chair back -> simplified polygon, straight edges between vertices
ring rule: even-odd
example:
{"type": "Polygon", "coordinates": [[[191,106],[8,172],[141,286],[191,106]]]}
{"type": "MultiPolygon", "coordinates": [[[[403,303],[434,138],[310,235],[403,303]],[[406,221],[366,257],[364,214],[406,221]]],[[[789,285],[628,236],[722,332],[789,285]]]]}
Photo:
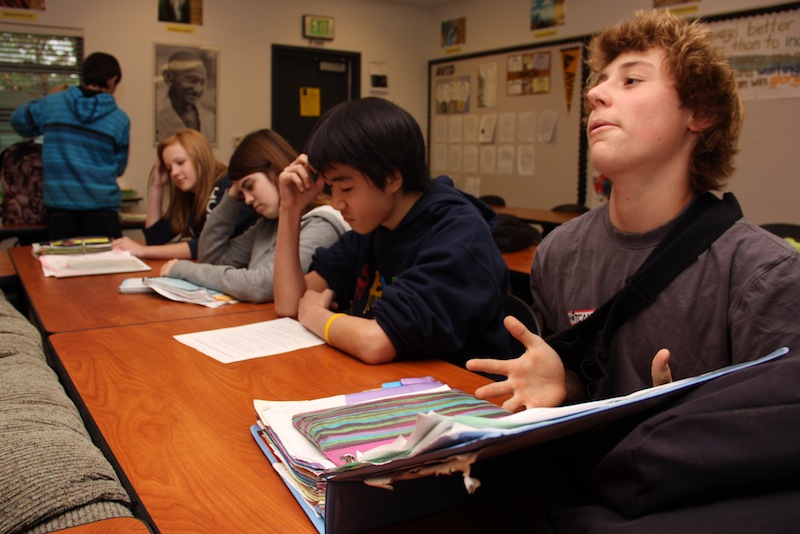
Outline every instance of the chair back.
{"type": "Polygon", "coordinates": [[[762,228],[782,238],[786,238],[789,237],[798,241],[800,241],[800,225],[788,223],[772,223],[761,225],[762,228]]]}
{"type": "Polygon", "coordinates": [[[497,207],[505,207],[506,203],[503,197],[496,195],[483,195],[478,198],[485,203],[490,206],[497,207]]]}
{"type": "Polygon", "coordinates": [[[589,209],[587,206],[579,204],[561,204],[552,208],[552,211],[566,212],[573,213],[577,213],[582,214],[589,211],[589,209]]]}

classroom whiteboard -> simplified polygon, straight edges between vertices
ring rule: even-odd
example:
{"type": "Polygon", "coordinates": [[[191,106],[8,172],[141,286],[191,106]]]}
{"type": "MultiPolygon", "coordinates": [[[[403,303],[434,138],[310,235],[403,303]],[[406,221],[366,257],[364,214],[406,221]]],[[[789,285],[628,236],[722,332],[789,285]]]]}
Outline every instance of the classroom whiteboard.
{"type": "Polygon", "coordinates": [[[586,174],[586,145],[582,122],[582,97],[585,38],[563,41],[430,61],[429,66],[429,164],[433,176],[446,174],[452,177],[457,187],[477,195],[500,195],[511,206],[549,209],[559,204],[584,202],[586,174]]]}

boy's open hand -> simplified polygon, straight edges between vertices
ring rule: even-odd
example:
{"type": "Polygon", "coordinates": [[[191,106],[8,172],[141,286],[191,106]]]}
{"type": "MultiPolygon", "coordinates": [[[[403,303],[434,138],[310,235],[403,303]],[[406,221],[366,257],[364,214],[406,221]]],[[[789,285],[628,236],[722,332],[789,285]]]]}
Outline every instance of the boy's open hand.
{"type": "Polygon", "coordinates": [[[505,360],[483,359],[470,359],[466,365],[468,370],[508,376],[507,380],[480,387],[475,392],[476,397],[483,399],[511,394],[511,398],[503,403],[503,407],[511,412],[538,407],[551,407],[561,405],[567,397],[566,371],[558,354],[540,337],[532,333],[516,318],[509,316],[504,321],[507,330],[526,347],[525,353],[516,359],[505,360]]]}

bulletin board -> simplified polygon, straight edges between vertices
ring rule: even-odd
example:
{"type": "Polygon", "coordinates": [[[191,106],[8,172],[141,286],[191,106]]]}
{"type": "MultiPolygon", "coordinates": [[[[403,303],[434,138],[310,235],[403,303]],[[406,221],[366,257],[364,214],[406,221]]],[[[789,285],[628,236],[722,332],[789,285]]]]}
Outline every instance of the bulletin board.
{"type": "Polygon", "coordinates": [[[582,122],[582,95],[586,38],[573,39],[437,60],[429,62],[429,163],[432,175],[448,174],[459,188],[476,195],[500,195],[511,206],[548,209],[560,204],[585,202],[587,165],[586,143],[582,122]]]}

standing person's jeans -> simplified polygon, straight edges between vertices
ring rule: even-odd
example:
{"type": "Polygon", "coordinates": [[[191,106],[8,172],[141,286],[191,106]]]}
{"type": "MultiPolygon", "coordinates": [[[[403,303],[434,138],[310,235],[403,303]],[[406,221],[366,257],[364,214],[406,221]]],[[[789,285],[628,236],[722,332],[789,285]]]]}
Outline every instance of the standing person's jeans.
{"type": "Polygon", "coordinates": [[[114,210],[100,210],[80,211],[64,210],[49,208],[48,215],[48,232],[50,240],[64,239],[77,237],[98,236],[105,236],[111,238],[117,238],[122,236],[122,232],[118,212],[114,210]]]}

